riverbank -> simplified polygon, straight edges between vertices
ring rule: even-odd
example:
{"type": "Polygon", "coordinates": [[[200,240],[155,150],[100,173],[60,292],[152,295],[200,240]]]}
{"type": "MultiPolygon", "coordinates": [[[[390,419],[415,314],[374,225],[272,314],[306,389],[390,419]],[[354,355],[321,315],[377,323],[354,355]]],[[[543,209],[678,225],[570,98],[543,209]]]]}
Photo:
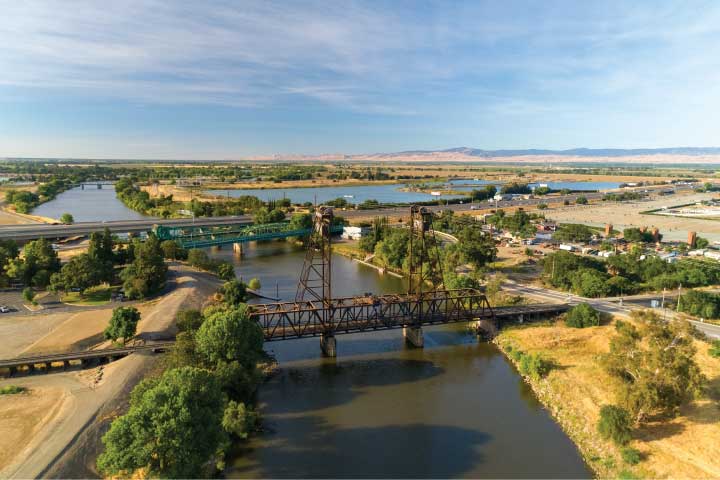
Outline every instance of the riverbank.
{"type": "Polygon", "coordinates": [[[637,477],[660,478],[720,478],[720,360],[709,357],[707,344],[697,341],[696,360],[709,381],[709,397],[695,400],[682,408],[679,416],[673,420],[652,422],[635,431],[630,445],[641,452],[644,460],[636,466],[626,465],[621,458],[619,448],[599,437],[596,427],[602,405],[615,403],[614,382],[599,364],[599,356],[609,351],[609,340],[614,334],[614,321],[606,325],[582,329],[569,328],[560,322],[510,327],[502,330],[495,341],[505,351],[508,345],[527,353],[539,353],[556,365],[546,377],[538,381],[526,378],[538,398],[577,446],[588,464],[599,478],[637,477]]]}

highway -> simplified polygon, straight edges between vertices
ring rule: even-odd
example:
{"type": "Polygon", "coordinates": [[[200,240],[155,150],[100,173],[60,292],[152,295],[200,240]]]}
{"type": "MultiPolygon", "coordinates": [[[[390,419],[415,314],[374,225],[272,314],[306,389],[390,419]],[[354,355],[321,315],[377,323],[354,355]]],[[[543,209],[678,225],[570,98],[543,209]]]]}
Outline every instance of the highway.
{"type": "MultiPolygon", "coordinates": [[[[53,239],[88,235],[93,232],[102,230],[107,227],[114,233],[135,233],[151,231],[153,225],[176,226],[209,226],[247,224],[252,222],[252,216],[244,215],[240,216],[204,217],[177,219],[153,219],[94,222],[82,222],[69,225],[36,224],[0,226],[0,238],[26,241],[41,238],[53,239]]],[[[433,211],[451,210],[455,212],[472,213],[477,209],[535,206],[542,203],[575,202],[580,196],[592,200],[599,200],[609,192],[587,192],[556,196],[496,201],[484,201],[472,203],[441,205],[426,207],[433,211]]],[[[337,209],[336,214],[348,219],[363,217],[402,215],[408,212],[409,206],[401,206],[364,210],[343,210],[337,209]]],[[[648,190],[667,189],[668,185],[641,187],[640,191],[648,190]]],[[[676,190],[687,190],[693,187],[679,185],[672,187],[676,190]]]]}
{"type": "MultiPolygon", "coordinates": [[[[512,281],[508,281],[503,284],[503,290],[510,293],[532,297],[550,302],[566,303],[572,305],[576,305],[584,302],[589,304],[598,310],[611,314],[621,316],[628,316],[633,310],[647,308],[643,306],[631,303],[636,298],[632,296],[623,297],[623,304],[621,305],[619,299],[597,298],[588,298],[540,287],[516,283],[512,281]]],[[[711,324],[694,320],[685,319],[710,338],[720,339],[720,325],[711,324]]],[[[668,318],[676,318],[676,313],[671,310],[667,309],[664,313],[668,318]]],[[[648,295],[638,295],[638,299],[646,299],[648,295]]],[[[660,309],[656,309],[659,313],[664,314],[660,309]]]]}

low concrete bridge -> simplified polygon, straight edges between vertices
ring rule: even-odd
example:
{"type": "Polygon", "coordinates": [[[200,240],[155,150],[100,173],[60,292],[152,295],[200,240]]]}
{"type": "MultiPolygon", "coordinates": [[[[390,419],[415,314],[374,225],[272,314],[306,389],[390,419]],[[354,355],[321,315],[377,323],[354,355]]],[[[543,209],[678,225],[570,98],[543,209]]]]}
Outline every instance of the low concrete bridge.
{"type": "Polygon", "coordinates": [[[10,376],[12,376],[20,369],[26,369],[30,372],[34,372],[39,365],[45,373],[49,373],[52,367],[59,364],[65,370],[73,364],[79,363],[84,366],[94,362],[105,362],[113,360],[138,352],[163,352],[174,345],[174,341],[168,341],[149,344],[106,349],[91,350],[42,355],[27,357],[21,357],[12,359],[0,360],[0,369],[8,369],[10,376]]]}

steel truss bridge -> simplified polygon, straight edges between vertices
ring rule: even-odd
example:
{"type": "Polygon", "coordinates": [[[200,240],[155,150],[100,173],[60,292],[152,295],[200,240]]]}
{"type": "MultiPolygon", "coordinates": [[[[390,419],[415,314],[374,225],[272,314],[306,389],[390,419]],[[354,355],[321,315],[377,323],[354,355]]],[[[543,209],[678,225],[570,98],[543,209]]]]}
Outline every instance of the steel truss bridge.
{"type": "MultiPolygon", "coordinates": [[[[153,230],[159,240],[172,240],[176,241],[185,248],[200,248],[230,244],[294,237],[305,237],[311,234],[313,230],[311,227],[299,228],[287,222],[280,222],[276,223],[201,227],[185,226],[180,227],[164,226],[155,226],[153,230]]],[[[343,225],[331,225],[330,234],[342,233],[343,225]]]]}
{"type": "Polygon", "coordinates": [[[265,341],[274,341],[322,335],[326,336],[402,328],[415,328],[428,325],[487,320],[497,329],[505,322],[554,316],[564,312],[570,307],[566,304],[541,304],[491,308],[482,292],[474,289],[428,291],[420,295],[408,294],[394,294],[378,296],[346,297],[333,299],[329,305],[316,301],[291,302],[251,305],[251,316],[263,330],[265,341]]]}

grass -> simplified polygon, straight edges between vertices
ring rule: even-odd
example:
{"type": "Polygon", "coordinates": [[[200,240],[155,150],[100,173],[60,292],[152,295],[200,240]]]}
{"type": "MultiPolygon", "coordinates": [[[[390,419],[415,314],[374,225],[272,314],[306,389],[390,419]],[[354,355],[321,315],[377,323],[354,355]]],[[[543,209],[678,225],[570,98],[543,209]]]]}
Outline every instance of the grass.
{"type": "Polygon", "coordinates": [[[654,421],[633,431],[633,439],[627,447],[636,450],[641,460],[636,466],[623,459],[622,449],[601,438],[597,431],[600,407],[616,403],[614,381],[600,366],[599,357],[609,349],[609,340],[614,334],[614,322],[600,326],[577,329],[567,327],[561,322],[542,325],[527,325],[503,329],[496,340],[510,357],[515,349],[529,354],[538,353],[556,365],[543,380],[530,382],[539,399],[576,444],[599,478],[720,478],[720,397],[716,396],[720,391],[720,359],[710,357],[708,344],[697,341],[696,361],[708,379],[708,395],[682,407],[679,416],[673,419],[654,421]]]}
{"type": "Polygon", "coordinates": [[[0,395],[6,395],[17,394],[22,393],[26,391],[26,388],[13,385],[9,385],[4,387],[0,387],[0,395]]]}
{"type": "Polygon", "coordinates": [[[97,287],[93,287],[83,292],[69,292],[61,297],[61,301],[67,304],[81,306],[99,306],[107,304],[110,302],[112,292],[120,287],[99,286],[97,287]]]}

